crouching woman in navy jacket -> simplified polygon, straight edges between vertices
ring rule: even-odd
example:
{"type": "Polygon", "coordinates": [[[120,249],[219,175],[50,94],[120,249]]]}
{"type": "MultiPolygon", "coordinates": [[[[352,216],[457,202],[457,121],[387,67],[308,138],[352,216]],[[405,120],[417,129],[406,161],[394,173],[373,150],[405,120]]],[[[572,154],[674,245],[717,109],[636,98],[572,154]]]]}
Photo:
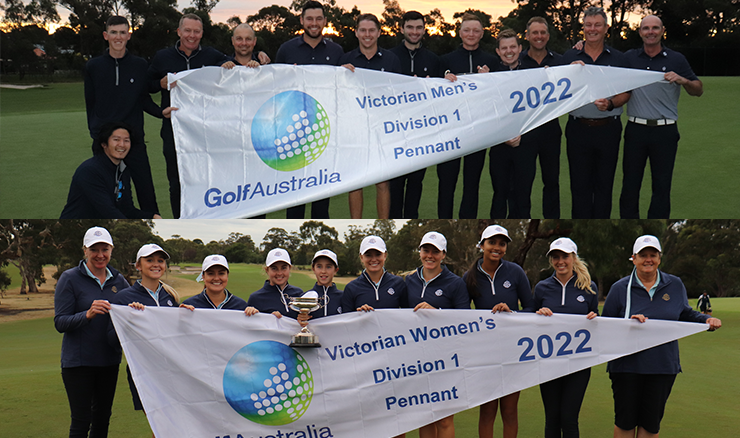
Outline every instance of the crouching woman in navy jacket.
{"type": "MultiPolygon", "coordinates": [[[[523,312],[534,312],[534,304],[529,281],[522,268],[518,264],[502,260],[511,241],[506,229],[497,225],[491,225],[485,229],[478,244],[483,253],[482,257],[472,264],[469,270],[462,276],[476,309],[492,309],[492,312],[507,312],[518,311],[520,302],[523,312]]],[[[518,407],[519,391],[500,398],[504,438],[515,438],[518,433],[518,407]]],[[[479,438],[489,438],[493,437],[493,428],[499,405],[499,398],[481,405],[479,416],[479,438]]]]}
{"type": "MultiPolygon", "coordinates": [[[[612,382],[615,416],[614,437],[657,437],[667,401],[677,374],[681,371],[679,356],[678,340],[670,342],[608,362],[607,368],[612,382]]],[[[648,319],[655,319],[707,323],[710,331],[721,327],[721,321],[696,311],[689,307],[686,290],[680,278],[658,270],[661,260],[661,244],[655,236],[646,235],[638,238],[634,243],[632,259],[635,267],[629,276],[621,279],[612,285],[603,308],[603,316],[635,319],[642,323],[649,323],[648,319]]]]}
{"type": "MultiPolygon", "coordinates": [[[[559,238],[552,242],[547,254],[551,265],[555,270],[554,275],[538,283],[535,288],[534,297],[536,313],[540,315],[551,316],[555,313],[574,314],[583,314],[590,320],[598,316],[598,296],[596,284],[592,281],[586,265],[577,255],[577,246],[570,238],[559,238]]],[[[578,419],[584,396],[590,379],[591,369],[587,368],[541,384],[540,389],[546,416],[545,431],[545,438],[579,438],[578,419]]]]}
{"type": "MultiPolygon", "coordinates": [[[[446,256],[446,238],[440,233],[432,231],[425,234],[422,239],[419,246],[419,253],[422,264],[416,271],[405,278],[408,297],[408,307],[413,307],[415,312],[421,309],[470,309],[470,300],[466,286],[463,280],[452,272],[442,263],[446,256]]],[[[419,438],[454,438],[455,434],[454,425],[454,417],[451,415],[419,428],[419,438]]]]}
{"type": "Polygon", "coordinates": [[[64,272],[57,282],[54,300],[55,310],[54,323],[57,330],[64,334],[61,355],[62,377],[68,398],[71,412],[70,438],[93,436],[99,438],[107,436],[121,358],[120,348],[109,342],[108,331],[110,323],[109,310],[116,294],[129,286],[123,276],[109,265],[113,247],[112,239],[106,228],[92,227],[85,234],[83,244],[85,258],[79,265],[64,272]]]}
{"type": "Polygon", "coordinates": [[[274,248],[267,254],[266,261],[265,271],[268,277],[261,289],[252,293],[247,302],[248,306],[244,312],[249,316],[259,313],[271,313],[278,318],[286,315],[296,320],[299,313],[289,307],[291,297],[300,297],[304,292],[299,288],[288,284],[292,264],[289,254],[285,249],[279,248],[274,248]]]}
{"type": "Polygon", "coordinates": [[[246,301],[241,298],[234,295],[227,289],[229,273],[229,267],[227,259],[222,255],[213,254],[206,257],[202,264],[202,271],[196,281],[203,281],[205,286],[202,292],[187,299],[182,303],[182,307],[195,308],[223,309],[244,311],[247,306],[246,301]]]}

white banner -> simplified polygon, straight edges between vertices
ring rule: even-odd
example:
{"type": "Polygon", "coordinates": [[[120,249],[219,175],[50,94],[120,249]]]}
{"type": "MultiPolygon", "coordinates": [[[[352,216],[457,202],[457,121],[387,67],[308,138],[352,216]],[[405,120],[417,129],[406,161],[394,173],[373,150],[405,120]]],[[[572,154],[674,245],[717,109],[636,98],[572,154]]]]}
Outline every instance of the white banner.
{"type": "Polygon", "coordinates": [[[390,437],[502,396],[586,368],[707,329],[706,324],[651,320],[643,324],[631,319],[599,318],[589,321],[582,315],[493,314],[482,310],[381,310],[366,313],[356,312],[312,321],[309,328],[320,337],[321,348],[289,348],[290,337],[301,328],[295,320],[264,314],[247,317],[242,312],[206,309],[171,309],[148,307],[144,312],[121,306],[112,306],[111,315],[153,431],[158,438],[323,438],[390,437]]]}
{"type": "Polygon", "coordinates": [[[593,101],[662,80],[663,73],[608,67],[571,65],[550,68],[460,76],[456,83],[436,78],[419,78],[361,69],[351,72],[343,67],[268,65],[256,69],[208,67],[169,75],[178,84],[172,91],[172,105],[181,109],[172,115],[182,190],[182,218],[230,218],[247,217],[347,192],[468,154],[501,143],[593,101]]]}

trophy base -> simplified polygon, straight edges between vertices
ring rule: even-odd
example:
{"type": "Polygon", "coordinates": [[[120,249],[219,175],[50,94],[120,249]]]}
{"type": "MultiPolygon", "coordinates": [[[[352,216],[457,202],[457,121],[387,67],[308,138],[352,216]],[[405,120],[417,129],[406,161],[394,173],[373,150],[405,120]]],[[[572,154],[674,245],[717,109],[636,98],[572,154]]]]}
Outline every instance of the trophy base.
{"type": "Polygon", "coordinates": [[[290,347],[293,348],[297,347],[304,348],[318,348],[322,346],[318,341],[318,336],[311,333],[299,333],[299,334],[292,336],[290,347]]]}

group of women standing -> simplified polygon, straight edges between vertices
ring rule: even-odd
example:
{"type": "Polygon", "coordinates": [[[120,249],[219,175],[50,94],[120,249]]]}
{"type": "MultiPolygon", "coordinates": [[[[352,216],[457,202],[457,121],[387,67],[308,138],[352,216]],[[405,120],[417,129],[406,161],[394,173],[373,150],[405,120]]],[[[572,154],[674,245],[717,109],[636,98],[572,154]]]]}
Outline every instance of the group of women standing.
{"type": "MultiPolygon", "coordinates": [[[[420,267],[403,279],[384,270],[388,254],[384,240],[377,236],[367,236],[360,244],[360,258],[365,270],[341,292],[333,281],[339,265],[336,254],[325,248],[313,256],[312,269],[316,278],[315,291],[327,305],[309,315],[300,315],[289,307],[290,298],[304,294],[302,290],[288,283],[292,266],[289,252],[277,247],[268,253],[264,269],[268,280],[245,301],[228,291],[229,264],[223,255],[208,255],[203,262],[200,278],[204,283],[204,291],[180,303],[178,293],[161,281],[169,254],[155,243],[142,246],[137,255],[136,266],[142,277],[132,287],[109,263],[114,242],[106,229],[95,227],[87,231],[84,238],[85,261],[61,275],[55,293],[55,327],[65,335],[62,346],[62,375],[71,410],[71,437],[106,437],[121,356],[121,350],[108,314],[112,304],[127,304],[142,311],[147,306],[226,309],[243,311],[248,317],[259,312],[294,318],[304,325],[307,320],[353,311],[371,311],[384,308],[443,309],[468,309],[472,300],[476,309],[489,309],[493,312],[535,312],[546,317],[556,313],[581,314],[590,321],[598,315],[598,293],[584,262],[578,256],[577,245],[567,237],[553,240],[547,253],[554,274],[536,285],[533,295],[528,278],[520,266],[503,259],[511,239],[506,229],[494,224],[483,231],[478,245],[482,254],[461,278],[444,266],[448,241],[438,232],[425,233],[419,245],[420,267]]],[[[614,437],[656,437],[674,378],[680,370],[677,341],[672,342],[612,361],[608,365],[615,401],[614,437]]],[[[632,259],[635,267],[631,275],[613,284],[604,306],[604,316],[630,318],[642,323],[650,318],[708,323],[712,330],[721,327],[721,320],[691,310],[681,279],[658,271],[661,248],[657,238],[643,235],[634,244],[632,259]],[[652,300],[655,293],[675,299],[652,300]]],[[[545,411],[545,437],[579,437],[578,416],[590,377],[590,368],[539,385],[545,411]]],[[[505,438],[518,436],[517,408],[519,392],[483,404],[480,408],[479,437],[493,437],[493,424],[500,408],[505,438]]],[[[424,426],[418,431],[421,438],[446,438],[455,436],[453,415],[424,426]]],[[[128,373],[135,409],[143,410],[133,381],[128,373]]]]}

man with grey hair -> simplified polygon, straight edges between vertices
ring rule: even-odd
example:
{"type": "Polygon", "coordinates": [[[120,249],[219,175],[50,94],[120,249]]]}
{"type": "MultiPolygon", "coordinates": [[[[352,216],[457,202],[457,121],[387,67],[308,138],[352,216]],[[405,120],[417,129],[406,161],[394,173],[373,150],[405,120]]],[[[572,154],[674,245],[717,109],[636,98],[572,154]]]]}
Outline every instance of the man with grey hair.
{"type": "MultiPolygon", "coordinates": [[[[567,151],[569,165],[572,200],[572,218],[610,218],[614,178],[619,154],[622,126],[620,118],[622,111],[621,107],[630,99],[630,92],[624,92],[617,95],[599,99],[571,112],[566,127],[567,151]]],[[[584,11],[583,30],[585,43],[581,49],[572,49],[563,54],[562,65],[572,63],[619,67],[630,67],[624,54],[606,45],[605,38],[609,28],[604,10],[599,7],[589,7],[584,11]]]]}
{"type": "MultiPolygon", "coordinates": [[[[161,88],[161,106],[165,108],[170,106],[170,93],[167,87],[167,74],[208,66],[219,66],[228,60],[226,55],[210,47],[202,47],[200,43],[203,33],[203,24],[201,18],[194,14],[184,14],[180,21],[177,33],[180,38],[175,45],[158,51],[152,60],[148,72],[149,78],[153,86],[161,88]]],[[[163,153],[165,157],[169,183],[171,208],[174,218],[180,218],[180,197],[181,193],[174,138],[171,121],[165,117],[160,133],[163,143],[163,153]]]]}
{"type": "Polygon", "coordinates": [[[652,195],[647,218],[670,218],[670,195],[673,170],[680,136],[677,128],[678,104],[682,86],[690,96],[701,96],[703,92],[703,84],[694,73],[685,57],[681,54],[663,46],[662,41],[665,30],[661,19],[653,15],[648,15],[641,21],[639,33],[643,41],[641,48],[631,50],[625,53],[632,68],[663,72],[665,81],[645,86],[632,91],[632,96],[627,107],[628,121],[624,136],[623,181],[620,199],[620,217],[625,218],[639,218],[639,202],[641,185],[647,160],[650,160],[652,183],[652,195]]]}

